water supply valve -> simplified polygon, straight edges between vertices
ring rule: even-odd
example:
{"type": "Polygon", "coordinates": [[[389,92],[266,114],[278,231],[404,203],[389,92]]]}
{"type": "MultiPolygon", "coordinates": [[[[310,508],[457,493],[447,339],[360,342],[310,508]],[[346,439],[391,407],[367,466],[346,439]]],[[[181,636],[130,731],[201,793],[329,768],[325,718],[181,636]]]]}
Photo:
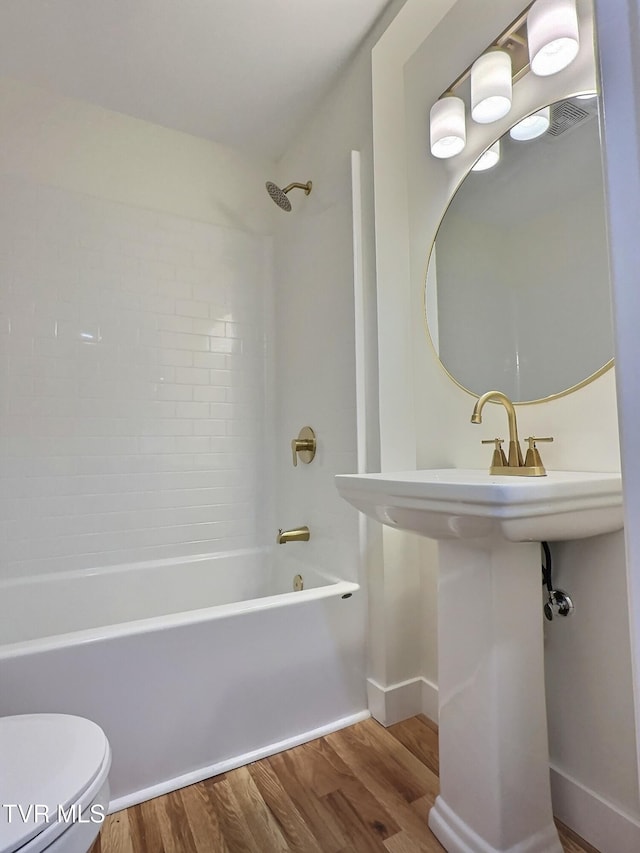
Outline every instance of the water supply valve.
{"type": "Polygon", "coordinates": [[[570,596],[560,589],[550,591],[548,601],[544,606],[544,612],[545,618],[549,621],[553,620],[554,615],[565,617],[571,615],[574,611],[575,607],[570,596]]]}

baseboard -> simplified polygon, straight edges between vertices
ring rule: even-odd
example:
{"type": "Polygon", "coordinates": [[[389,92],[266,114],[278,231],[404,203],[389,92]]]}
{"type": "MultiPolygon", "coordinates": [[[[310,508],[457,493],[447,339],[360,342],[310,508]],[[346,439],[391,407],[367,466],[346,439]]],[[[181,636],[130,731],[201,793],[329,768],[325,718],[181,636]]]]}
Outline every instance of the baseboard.
{"type": "Polygon", "coordinates": [[[371,678],[367,679],[367,689],[369,708],[372,716],[384,726],[389,726],[420,713],[424,714],[434,721],[438,720],[438,687],[422,676],[384,687],[371,678]]]}
{"type": "Polygon", "coordinates": [[[146,788],[141,789],[111,801],[109,807],[110,814],[188,786],[289,749],[327,735],[369,718],[371,715],[368,709],[355,714],[335,720],[326,725],[268,745],[259,749],[236,756],[230,759],[205,766],[146,788]]]}
{"type": "Polygon", "coordinates": [[[553,809],[554,815],[602,853],[637,853],[640,849],[640,820],[625,813],[551,764],[550,772],[553,809]]]}

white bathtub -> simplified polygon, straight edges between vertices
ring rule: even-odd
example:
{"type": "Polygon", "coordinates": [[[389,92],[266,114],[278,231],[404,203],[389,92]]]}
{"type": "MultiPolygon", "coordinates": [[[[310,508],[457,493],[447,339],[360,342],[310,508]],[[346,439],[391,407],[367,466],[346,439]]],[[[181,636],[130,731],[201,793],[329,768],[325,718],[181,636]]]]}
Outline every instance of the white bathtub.
{"type": "Polygon", "coordinates": [[[180,561],[163,561],[0,583],[0,715],[41,712],[67,712],[91,718],[104,728],[113,749],[111,809],[117,810],[297,744],[367,717],[362,639],[363,605],[357,584],[326,578],[305,568],[303,590],[294,593],[292,572],[276,568],[267,550],[247,550],[180,561]]]}

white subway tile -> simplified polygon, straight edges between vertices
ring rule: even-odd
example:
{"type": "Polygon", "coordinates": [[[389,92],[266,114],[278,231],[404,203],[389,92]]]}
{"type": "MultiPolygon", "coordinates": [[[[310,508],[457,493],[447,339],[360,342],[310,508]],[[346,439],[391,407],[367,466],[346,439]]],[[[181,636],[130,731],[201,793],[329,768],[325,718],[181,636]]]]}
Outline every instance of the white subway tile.
{"type": "Polygon", "coordinates": [[[195,318],[209,318],[209,304],[205,301],[186,300],[178,299],[175,304],[175,313],[180,316],[195,318]]]}
{"type": "Polygon", "coordinates": [[[209,406],[208,402],[186,402],[177,404],[175,413],[177,418],[199,419],[210,417],[209,406]]]}
{"type": "Polygon", "coordinates": [[[234,384],[234,379],[233,375],[230,371],[226,370],[213,369],[209,371],[209,380],[211,385],[218,386],[230,386],[234,384]]]}
{"type": "Polygon", "coordinates": [[[194,434],[196,435],[219,436],[227,435],[227,423],[223,420],[207,419],[194,422],[194,434]]]}
{"type": "Polygon", "coordinates": [[[185,367],[192,366],[203,366],[195,364],[195,356],[206,355],[202,353],[193,353],[187,350],[179,350],[163,349],[158,351],[157,357],[158,363],[162,364],[185,367]]]}
{"type": "Polygon", "coordinates": [[[176,439],[172,436],[149,436],[147,437],[141,437],[138,442],[139,452],[144,454],[147,453],[153,454],[172,453],[176,453],[176,439]]]}
{"type": "Polygon", "coordinates": [[[223,402],[226,400],[226,390],[224,387],[202,386],[193,387],[193,399],[198,401],[223,402]]]}
{"type": "Polygon", "coordinates": [[[155,394],[159,400],[188,401],[194,399],[198,399],[194,396],[196,391],[201,389],[195,388],[188,384],[182,385],[161,383],[155,386],[155,394]]]}
{"type": "Polygon", "coordinates": [[[193,367],[181,368],[175,368],[175,380],[177,384],[201,385],[205,385],[209,384],[210,376],[211,371],[206,369],[193,367]]]}
{"type": "Polygon", "coordinates": [[[157,324],[157,328],[164,331],[183,333],[191,334],[193,331],[192,319],[188,317],[171,315],[160,315],[156,317],[157,324]]]}
{"type": "Polygon", "coordinates": [[[225,324],[226,323],[209,319],[192,319],[192,331],[197,334],[207,335],[213,338],[220,338],[225,336],[225,324]]]}
{"type": "Polygon", "coordinates": [[[193,359],[194,366],[199,368],[216,369],[225,369],[227,366],[227,355],[223,353],[215,352],[211,353],[195,353],[193,359]]]}
{"type": "MultiPolygon", "coordinates": [[[[208,439],[197,434],[191,437],[180,437],[176,438],[176,453],[200,453],[205,452],[208,448],[208,439]]],[[[194,434],[195,432],[195,423],[194,425],[194,434]]]]}
{"type": "Polygon", "coordinates": [[[242,342],[239,340],[235,340],[224,338],[220,338],[210,337],[210,349],[212,352],[216,352],[228,354],[233,353],[240,353],[242,350],[242,342]]]}
{"type": "Polygon", "coordinates": [[[210,350],[209,339],[206,335],[188,334],[184,334],[159,331],[159,346],[174,349],[185,349],[193,352],[210,350]]]}
{"type": "Polygon", "coordinates": [[[0,255],[0,444],[1,576],[108,565],[131,560],[186,555],[255,544],[256,484],[264,479],[264,450],[259,423],[264,404],[262,304],[271,277],[263,262],[264,238],[86,196],[0,177],[0,255]]]}

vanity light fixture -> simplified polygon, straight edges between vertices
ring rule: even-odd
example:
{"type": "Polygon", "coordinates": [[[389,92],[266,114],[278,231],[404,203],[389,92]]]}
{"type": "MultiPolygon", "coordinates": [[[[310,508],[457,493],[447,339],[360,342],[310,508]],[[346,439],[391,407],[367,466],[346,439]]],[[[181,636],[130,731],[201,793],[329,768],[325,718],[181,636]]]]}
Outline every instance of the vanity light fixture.
{"type": "Polygon", "coordinates": [[[530,8],[527,21],[527,36],[531,71],[538,76],[548,76],[559,72],[569,65],[577,55],[579,48],[579,38],[576,0],[536,0],[530,8]]]}
{"type": "Polygon", "coordinates": [[[475,122],[484,124],[496,121],[508,114],[511,108],[512,96],[512,64],[510,55],[504,50],[496,49],[489,51],[478,58],[471,67],[471,115],[475,122]]]}
{"type": "Polygon", "coordinates": [[[472,168],[472,171],[485,171],[492,168],[499,162],[500,156],[500,141],[498,140],[492,145],[481,155],[472,168]]]}
{"type": "MultiPolygon", "coordinates": [[[[464,117],[464,101],[456,95],[456,91],[470,76],[471,80],[471,116],[474,121],[482,124],[494,122],[507,115],[511,108],[513,84],[530,70],[539,76],[547,76],[561,71],[575,58],[579,50],[579,34],[576,0],[534,0],[485,51],[481,56],[454,81],[432,107],[430,113],[430,145],[433,156],[444,159],[452,157],[464,150],[466,142],[466,131],[464,117]]],[[[540,130],[532,136],[519,138],[534,138],[545,130],[540,130]]],[[[537,127],[543,126],[541,117],[537,127]]]]}
{"type": "Polygon", "coordinates": [[[536,138],[546,132],[550,125],[550,107],[547,106],[522,120],[510,129],[509,133],[511,138],[517,141],[528,141],[536,138]]]}
{"type": "Polygon", "coordinates": [[[445,95],[433,104],[430,113],[430,145],[433,156],[443,159],[455,156],[464,149],[466,142],[465,104],[462,99],[454,95],[445,95]]]}

